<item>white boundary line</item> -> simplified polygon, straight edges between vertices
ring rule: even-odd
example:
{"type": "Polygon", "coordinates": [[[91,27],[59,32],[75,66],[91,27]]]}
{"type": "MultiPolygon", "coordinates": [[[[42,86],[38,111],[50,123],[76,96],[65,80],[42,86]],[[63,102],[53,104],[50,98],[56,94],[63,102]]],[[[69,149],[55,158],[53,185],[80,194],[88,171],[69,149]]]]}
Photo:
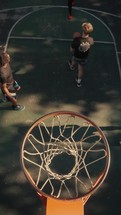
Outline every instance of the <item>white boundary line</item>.
{"type": "Polygon", "coordinates": [[[39,10],[40,9],[36,10],[30,12],[26,14],[16,21],[10,30],[8,34],[5,46],[4,51],[6,51],[8,46],[8,44],[10,37],[11,34],[16,25],[27,16],[39,10]]]}
{"type": "MultiPolygon", "coordinates": [[[[22,20],[29,15],[33,13],[42,9],[54,8],[56,7],[57,8],[61,8],[59,7],[63,8],[67,8],[67,6],[54,6],[56,5],[52,6],[52,5],[50,6],[42,6],[42,8],[40,6],[36,7],[38,6],[33,6],[33,8],[37,8],[37,9],[30,12],[21,17],[18,21],[17,19],[17,23],[16,21],[15,23],[12,27],[8,34],[8,35],[6,42],[6,46],[5,44],[7,50],[8,43],[10,38],[14,38],[11,36],[10,36],[15,26],[22,20]]],[[[85,11],[80,8],[75,7],[73,8],[80,11],[84,11],[86,13],[91,14],[89,15],[93,16],[101,22],[102,21],[95,16],[86,11],[85,11]]],[[[40,37],[33,37],[33,39],[39,39],[39,38],[40,37]]],[[[110,29],[108,27],[108,31],[111,33],[110,29]]],[[[22,7],[26,9],[28,7],[22,7]]],[[[65,39],[59,39],[63,41],[65,39]]],[[[105,23],[101,23],[104,25],[105,25],[105,23]]],[[[109,43],[105,41],[104,43],[109,43]]],[[[45,38],[41,38],[41,36],[40,39],[43,39],[45,38]]],[[[112,38],[114,42],[113,36],[112,38]]],[[[18,37],[19,39],[21,38],[19,37],[18,37]]],[[[72,39],[68,40],[71,41],[71,40],[72,39]]],[[[66,38],[65,40],[67,40],[66,38]]],[[[30,6],[29,7],[30,9],[30,6]]],[[[111,35],[112,36],[112,33],[111,35]]],[[[17,40],[17,37],[16,38],[17,40]]],[[[29,40],[29,37],[28,38],[29,40]]],[[[56,39],[57,41],[57,38],[56,39]]]]}
{"type": "MultiPolygon", "coordinates": [[[[89,10],[92,11],[100,13],[101,12],[107,14],[112,15],[118,18],[121,18],[120,16],[118,16],[108,13],[101,11],[100,12],[96,10],[89,9],[83,8],[84,9],[77,7],[72,8],[79,11],[82,11],[90,15],[91,16],[92,16],[100,22],[106,27],[110,34],[114,43],[111,44],[114,44],[115,51],[116,53],[116,57],[119,71],[120,79],[121,81],[121,68],[118,54],[121,52],[118,52],[116,43],[115,38],[113,34],[107,25],[100,19],[96,16],[89,12],[88,12],[89,10]]],[[[23,16],[16,22],[15,23],[10,30],[8,34],[7,41],[6,39],[5,51],[6,51],[10,37],[11,34],[15,26],[23,19],[27,16],[33,13],[42,9],[53,8],[57,7],[58,8],[69,8],[66,6],[54,6],[50,5],[52,6],[46,5],[47,6],[42,5],[44,6],[32,6],[33,9],[36,8],[37,8],[37,9],[30,12],[23,16]]],[[[27,6],[29,7],[21,7],[22,10],[22,8],[26,8],[24,9],[29,8],[31,7],[31,6],[27,6]]],[[[14,11],[16,8],[13,9],[14,11]]],[[[18,8],[16,9],[21,9],[20,8],[18,8]]],[[[11,8],[10,10],[12,10],[11,8]]],[[[6,11],[5,9],[4,11],[6,11]]],[[[63,40],[62,38],[61,40],[63,40]]],[[[100,42],[101,44],[101,41],[100,42]]]]}
{"type": "MultiPolygon", "coordinates": [[[[46,37],[32,37],[24,36],[26,37],[22,36],[10,36],[10,39],[23,39],[27,40],[25,39],[30,40],[44,40],[48,38],[49,40],[49,38],[53,41],[70,41],[68,42],[72,41],[72,39],[62,38],[57,38],[51,37],[53,38],[49,37],[45,38],[46,37]]],[[[94,43],[107,44],[111,44],[111,45],[115,43],[111,42],[105,41],[94,41],[94,43]]]]}
{"type": "MultiPolygon", "coordinates": [[[[0,10],[0,12],[4,12],[12,10],[26,9],[33,8],[38,8],[39,7],[44,8],[59,7],[66,7],[68,6],[56,5],[34,5],[36,6],[31,5],[31,6],[18,7],[5,9],[0,10]]],[[[81,8],[83,10],[91,11],[105,14],[119,18],[121,18],[121,16],[114,14],[104,11],[102,11],[94,9],[79,7],[75,7],[72,9],[77,8],[81,8]]]]}
{"type": "Polygon", "coordinates": [[[81,9],[94,12],[106,14],[117,18],[121,18],[121,16],[117,15],[111,13],[98,10],[94,9],[90,9],[81,7],[81,9]]]}

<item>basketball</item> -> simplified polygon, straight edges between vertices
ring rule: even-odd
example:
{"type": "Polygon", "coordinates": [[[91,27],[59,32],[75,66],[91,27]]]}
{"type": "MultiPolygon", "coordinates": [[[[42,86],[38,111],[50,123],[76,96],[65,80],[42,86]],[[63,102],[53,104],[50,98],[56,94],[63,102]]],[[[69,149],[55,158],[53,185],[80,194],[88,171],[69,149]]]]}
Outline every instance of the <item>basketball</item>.
{"type": "Polygon", "coordinates": [[[81,36],[80,32],[76,32],[73,34],[73,38],[79,38],[81,36]]]}

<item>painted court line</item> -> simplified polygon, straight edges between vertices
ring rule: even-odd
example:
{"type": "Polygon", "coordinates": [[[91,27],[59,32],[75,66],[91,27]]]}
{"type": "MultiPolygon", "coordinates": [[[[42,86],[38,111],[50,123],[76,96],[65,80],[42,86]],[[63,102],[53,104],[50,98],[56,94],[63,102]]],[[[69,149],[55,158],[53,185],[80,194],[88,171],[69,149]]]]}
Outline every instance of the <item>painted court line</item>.
{"type": "MultiPolygon", "coordinates": [[[[49,39],[53,41],[65,41],[69,42],[73,40],[72,39],[62,38],[48,37],[32,37],[24,36],[26,37],[22,36],[11,36],[8,38],[13,39],[18,39],[33,40],[44,40],[49,39]]],[[[105,41],[93,41],[96,43],[107,44],[111,44],[111,45],[115,43],[111,42],[105,41]]]]}

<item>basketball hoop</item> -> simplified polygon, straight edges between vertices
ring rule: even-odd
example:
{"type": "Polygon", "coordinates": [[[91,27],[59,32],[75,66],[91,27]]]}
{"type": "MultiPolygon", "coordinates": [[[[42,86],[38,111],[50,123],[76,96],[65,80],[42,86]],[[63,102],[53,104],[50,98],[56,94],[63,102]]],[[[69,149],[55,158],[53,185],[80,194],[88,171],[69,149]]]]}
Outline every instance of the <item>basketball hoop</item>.
{"type": "MultiPolygon", "coordinates": [[[[80,114],[68,111],[60,111],[47,114],[36,121],[31,127],[27,133],[24,139],[21,152],[22,164],[23,170],[28,180],[33,187],[40,196],[44,196],[47,200],[47,215],[50,215],[49,209],[54,203],[56,209],[55,203],[60,205],[64,203],[68,205],[73,205],[72,207],[79,204],[82,207],[81,214],[83,214],[83,206],[91,195],[99,188],[105,179],[107,175],[109,169],[110,163],[110,151],[108,143],[106,138],[101,129],[86,117],[80,114]]],[[[72,214],[76,212],[71,209],[71,213],[68,207],[66,207],[69,213],[66,211],[65,215],[72,214]]],[[[54,215],[58,214],[60,213],[56,211],[51,213],[54,215]]],[[[56,210],[62,210],[60,208],[56,210]]]]}

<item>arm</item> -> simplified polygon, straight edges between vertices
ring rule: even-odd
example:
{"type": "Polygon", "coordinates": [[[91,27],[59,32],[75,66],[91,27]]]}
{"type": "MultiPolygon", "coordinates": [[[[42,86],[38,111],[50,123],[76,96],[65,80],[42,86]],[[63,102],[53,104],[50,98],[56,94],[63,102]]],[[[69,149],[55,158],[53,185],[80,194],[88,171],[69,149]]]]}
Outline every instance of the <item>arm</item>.
{"type": "Polygon", "coordinates": [[[1,88],[4,93],[6,94],[9,99],[13,104],[15,107],[17,104],[17,100],[11,96],[11,94],[7,88],[6,83],[2,84],[1,88]]]}
{"type": "Polygon", "coordinates": [[[70,52],[73,53],[74,53],[74,48],[70,47],[70,52]]]}
{"type": "Polygon", "coordinates": [[[70,52],[73,53],[75,52],[76,45],[78,38],[76,37],[75,39],[74,37],[70,47],[70,52]]]}

